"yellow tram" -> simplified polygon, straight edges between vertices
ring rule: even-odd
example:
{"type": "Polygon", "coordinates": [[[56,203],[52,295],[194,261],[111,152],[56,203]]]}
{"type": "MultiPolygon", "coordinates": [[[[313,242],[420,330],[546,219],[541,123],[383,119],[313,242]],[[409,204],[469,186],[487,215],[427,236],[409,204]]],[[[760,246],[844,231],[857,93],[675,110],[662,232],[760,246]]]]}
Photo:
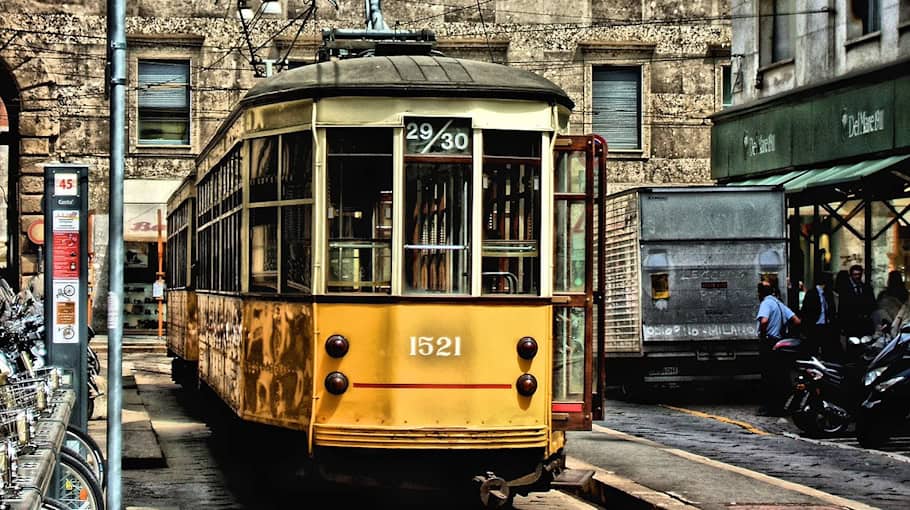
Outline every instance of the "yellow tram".
{"type": "Polygon", "coordinates": [[[178,269],[168,288],[168,343],[177,382],[207,385],[243,420],[296,430],[323,478],[378,483],[476,483],[484,502],[547,487],[564,472],[565,430],[588,429],[599,408],[593,402],[594,279],[592,246],[597,182],[607,147],[595,137],[563,137],[573,103],[561,88],[533,73],[501,65],[439,56],[383,54],[378,46],[373,56],[325,61],[281,73],[258,84],[241,100],[197,159],[197,168],[169,202],[169,265],[178,269]]]}

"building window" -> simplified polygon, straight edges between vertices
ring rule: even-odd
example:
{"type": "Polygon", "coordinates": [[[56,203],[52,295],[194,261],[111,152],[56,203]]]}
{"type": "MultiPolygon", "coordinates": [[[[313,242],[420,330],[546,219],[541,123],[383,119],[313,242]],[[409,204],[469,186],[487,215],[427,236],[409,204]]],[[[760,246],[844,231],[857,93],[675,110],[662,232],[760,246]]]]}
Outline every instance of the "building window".
{"type": "Polygon", "coordinates": [[[641,67],[607,67],[595,68],[593,72],[592,104],[594,112],[593,121],[593,131],[605,137],[612,150],[638,150],[642,148],[641,139],[641,81],[641,67]]]}
{"type": "Polygon", "coordinates": [[[848,31],[848,37],[852,38],[880,31],[881,27],[881,17],[880,0],[851,0],[852,19],[848,31]]]}
{"type": "Polygon", "coordinates": [[[721,65],[722,73],[721,79],[722,101],[721,108],[727,108],[731,107],[733,103],[732,94],[733,94],[732,89],[733,88],[731,67],[730,65],[721,65]]]}
{"type": "Polygon", "coordinates": [[[760,50],[761,64],[766,65],[791,59],[794,57],[795,15],[795,0],[763,0],[760,5],[760,50]]]}
{"type": "Polygon", "coordinates": [[[188,145],[190,132],[189,85],[189,61],[163,61],[139,60],[138,67],[138,140],[140,145],[188,145]]]}

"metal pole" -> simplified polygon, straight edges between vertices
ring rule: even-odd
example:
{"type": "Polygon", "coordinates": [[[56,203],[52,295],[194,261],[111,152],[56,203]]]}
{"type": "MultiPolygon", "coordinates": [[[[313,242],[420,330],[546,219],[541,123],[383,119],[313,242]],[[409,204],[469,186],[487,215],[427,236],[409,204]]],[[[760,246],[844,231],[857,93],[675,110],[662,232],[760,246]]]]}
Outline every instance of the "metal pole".
{"type": "Polygon", "coordinates": [[[106,509],[121,510],[122,421],[122,306],[124,267],[123,226],[123,186],[125,159],[125,102],[126,68],[125,0],[108,0],[109,53],[111,62],[110,85],[110,114],[109,261],[108,328],[108,355],[107,463],[108,479],[106,499],[106,509]]]}
{"type": "MultiPolygon", "coordinates": [[[[164,247],[162,213],[161,209],[157,209],[157,244],[158,266],[158,270],[156,274],[156,284],[163,285],[165,273],[163,271],[164,247]]],[[[158,339],[163,337],[163,295],[156,295],[157,303],[158,325],[158,339]]]]}

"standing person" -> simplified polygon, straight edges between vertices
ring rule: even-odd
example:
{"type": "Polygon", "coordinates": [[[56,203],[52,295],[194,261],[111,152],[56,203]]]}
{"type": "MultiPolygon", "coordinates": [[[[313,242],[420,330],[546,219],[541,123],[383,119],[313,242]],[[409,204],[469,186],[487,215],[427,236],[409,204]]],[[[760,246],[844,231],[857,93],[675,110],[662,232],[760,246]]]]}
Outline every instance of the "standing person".
{"type": "Polygon", "coordinates": [[[898,312],[908,299],[908,292],[906,288],[900,271],[893,270],[888,273],[886,288],[881,291],[877,298],[877,307],[880,315],[877,322],[884,321],[889,323],[894,320],[898,312]]]}
{"type": "Polygon", "coordinates": [[[840,312],[840,329],[844,336],[849,337],[855,336],[859,337],[873,334],[874,328],[872,316],[876,308],[875,297],[871,286],[863,280],[864,271],[861,265],[854,265],[849,268],[849,279],[839,298],[838,308],[840,312]]]}
{"type": "Polygon", "coordinates": [[[801,322],[799,317],[786,305],[774,296],[772,287],[768,282],[762,281],[757,286],[760,305],[757,314],[760,358],[762,377],[762,389],[763,403],[756,414],[763,416],[775,416],[783,414],[782,406],[786,393],[790,389],[783,387],[782,378],[777,376],[780,367],[776,367],[772,355],[772,349],[775,343],[783,338],[789,324],[796,328],[801,322]]]}
{"type": "Polygon", "coordinates": [[[838,356],[840,343],[839,330],[836,325],[836,311],[837,307],[833,290],[833,280],[830,272],[821,272],[815,279],[815,286],[806,293],[799,316],[803,322],[810,348],[810,352],[814,354],[821,350],[821,355],[827,359],[833,356],[838,356]]]}

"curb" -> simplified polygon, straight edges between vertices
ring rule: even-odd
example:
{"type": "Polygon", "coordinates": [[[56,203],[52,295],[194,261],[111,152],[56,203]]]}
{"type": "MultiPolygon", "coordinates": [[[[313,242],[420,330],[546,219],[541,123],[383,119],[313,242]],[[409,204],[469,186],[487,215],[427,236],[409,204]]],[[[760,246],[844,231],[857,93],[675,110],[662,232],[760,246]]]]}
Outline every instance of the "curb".
{"type": "Polygon", "coordinates": [[[658,510],[696,510],[701,507],[689,504],[668,494],[651,489],[628,479],[620,477],[608,471],[575,458],[568,456],[566,460],[566,467],[572,469],[580,469],[593,470],[594,474],[590,483],[575,494],[594,504],[608,508],[619,508],[631,510],[647,509],[658,510]]]}

